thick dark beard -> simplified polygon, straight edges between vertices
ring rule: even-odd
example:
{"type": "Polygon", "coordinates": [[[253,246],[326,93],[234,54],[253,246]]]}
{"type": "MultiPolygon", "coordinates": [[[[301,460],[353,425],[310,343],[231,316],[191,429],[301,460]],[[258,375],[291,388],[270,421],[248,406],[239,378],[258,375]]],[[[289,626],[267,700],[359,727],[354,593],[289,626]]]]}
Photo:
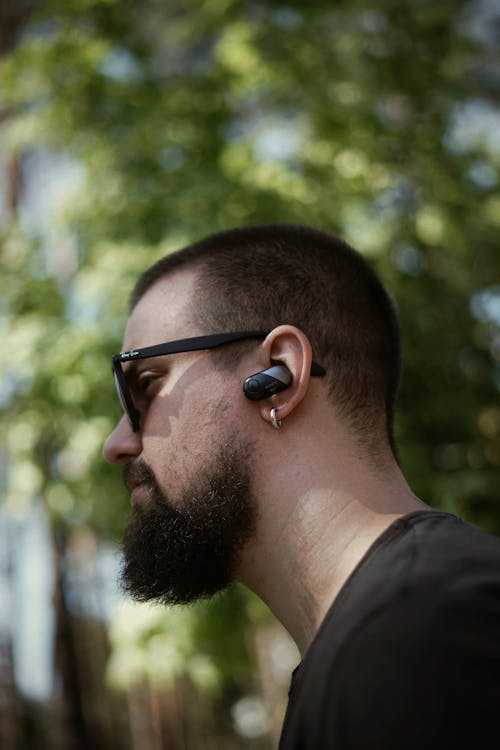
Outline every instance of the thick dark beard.
{"type": "Polygon", "coordinates": [[[216,459],[210,466],[202,468],[193,484],[184,488],[173,503],[162,490],[147,463],[138,460],[124,470],[124,479],[133,478],[145,482],[148,495],[143,504],[134,506],[123,540],[124,561],[121,578],[122,588],[140,602],[154,600],[167,604],[185,604],[214,594],[224,589],[232,582],[242,549],[255,529],[257,511],[250,489],[249,458],[245,449],[230,443],[220,450],[216,459]]]}

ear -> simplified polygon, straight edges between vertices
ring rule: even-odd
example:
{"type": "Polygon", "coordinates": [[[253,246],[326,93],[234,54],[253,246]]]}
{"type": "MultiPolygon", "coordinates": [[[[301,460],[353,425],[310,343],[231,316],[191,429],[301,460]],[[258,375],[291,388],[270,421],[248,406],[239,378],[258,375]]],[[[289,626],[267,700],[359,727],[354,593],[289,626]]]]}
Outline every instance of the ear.
{"type": "Polygon", "coordinates": [[[262,344],[262,351],[266,359],[274,364],[282,364],[286,366],[292,375],[292,382],[286,389],[260,403],[260,412],[263,419],[270,422],[270,408],[275,407],[277,419],[284,419],[296,409],[306,395],[309,385],[311,374],[312,348],[308,338],[300,329],[291,325],[280,325],[271,331],[262,344]]]}

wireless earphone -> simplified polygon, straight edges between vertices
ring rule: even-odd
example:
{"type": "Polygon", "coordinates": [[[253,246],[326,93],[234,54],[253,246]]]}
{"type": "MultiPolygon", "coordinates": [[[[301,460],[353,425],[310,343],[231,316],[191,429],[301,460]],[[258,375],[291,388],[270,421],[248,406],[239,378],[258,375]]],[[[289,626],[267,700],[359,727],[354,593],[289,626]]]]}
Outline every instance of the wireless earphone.
{"type": "Polygon", "coordinates": [[[243,388],[246,397],[254,401],[266,398],[287,388],[292,383],[292,376],[289,370],[283,365],[275,365],[250,376],[244,381],[243,388]]]}

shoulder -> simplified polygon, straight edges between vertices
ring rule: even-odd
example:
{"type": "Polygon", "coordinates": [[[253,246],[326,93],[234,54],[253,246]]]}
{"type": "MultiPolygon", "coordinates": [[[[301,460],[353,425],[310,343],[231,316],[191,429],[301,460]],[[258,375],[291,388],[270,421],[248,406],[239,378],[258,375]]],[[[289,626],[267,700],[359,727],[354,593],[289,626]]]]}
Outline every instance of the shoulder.
{"type": "MultiPolygon", "coordinates": [[[[451,674],[466,665],[480,669],[496,664],[497,676],[500,680],[500,540],[447,514],[429,514],[412,524],[409,546],[411,550],[403,572],[387,568],[385,577],[377,579],[378,586],[388,592],[375,597],[373,606],[365,608],[362,616],[351,621],[351,627],[336,653],[335,668],[337,676],[341,673],[344,660],[349,663],[350,672],[365,671],[368,657],[371,664],[377,663],[392,667],[389,676],[385,670],[372,678],[379,681],[397,680],[399,672],[411,669],[414,677],[429,682],[431,675],[451,683],[451,674]]],[[[418,689],[414,680],[409,690],[418,689]]]]}
{"type": "Polygon", "coordinates": [[[477,566],[453,575],[446,581],[438,574],[434,580],[431,575],[424,586],[420,578],[363,620],[351,631],[327,669],[322,698],[326,715],[336,714],[337,732],[351,733],[357,737],[356,747],[380,746],[386,748],[476,747],[481,732],[496,727],[500,694],[500,567],[485,564],[484,557],[474,556],[477,566]]]}
{"type": "Polygon", "coordinates": [[[334,747],[340,750],[369,750],[380,747],[386,750],[441,750],[448,747],[458,750],[481,746],[483,735],[496,732],[500,694],[500,583],[493,596],[450,589],[425,597],[419,593],[408,592],[359,623],[331,657],[325,642],[315,666],[307,672],[295,701],[292,693],[292,711],[287,734],[301,739],[302,744],[289,746],[319,750],[334,747]]]}
{"type": "Polygon", "coordinates": [[[290,698],[307,727],[308,742],[303,747],[372,748],[400,748],[476,747],[483,727],[496,727],[500,694],[500,540],[444,514],[429,514],[408,525],[403,535],[393,537],[386,546],[378,546],[376,558],[372,555],[353,580],[341,604],[333,607],[303,665],[303,670],[290,698]]]}
{"type": "Polygon", "coordinates": [[[497,721],[500,692],[500,580],[495,586],[484,589],[473,584],[439,589],[434,592],[408,592],[385,609],[375,613],[353,632],[340,651],[335,662],[335,676],[331,670],[327,683],[335,678],[335,693],[345,709],[341,719],[369,726],[375,735],[390,733],[401,740],[409,730],[416,747],[437,747],[453,740],[455,747],[462,747],[466,737],[469,747],[474,746],[483,727],[493,730],[497,721]]]}

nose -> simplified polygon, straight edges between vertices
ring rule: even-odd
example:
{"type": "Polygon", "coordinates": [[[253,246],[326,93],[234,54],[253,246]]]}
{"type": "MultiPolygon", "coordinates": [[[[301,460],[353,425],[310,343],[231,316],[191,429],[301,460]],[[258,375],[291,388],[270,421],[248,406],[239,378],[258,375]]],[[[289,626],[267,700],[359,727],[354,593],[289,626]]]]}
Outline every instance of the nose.
{"type": "Polygon", "coordinates": [[[142,448],[142,443],[140,431],[135,432],[132,430],[124,414],[113,431],[106,440],[103,447],[103,456],[110,464],[123,464],[140,455],[142,448]]]}

